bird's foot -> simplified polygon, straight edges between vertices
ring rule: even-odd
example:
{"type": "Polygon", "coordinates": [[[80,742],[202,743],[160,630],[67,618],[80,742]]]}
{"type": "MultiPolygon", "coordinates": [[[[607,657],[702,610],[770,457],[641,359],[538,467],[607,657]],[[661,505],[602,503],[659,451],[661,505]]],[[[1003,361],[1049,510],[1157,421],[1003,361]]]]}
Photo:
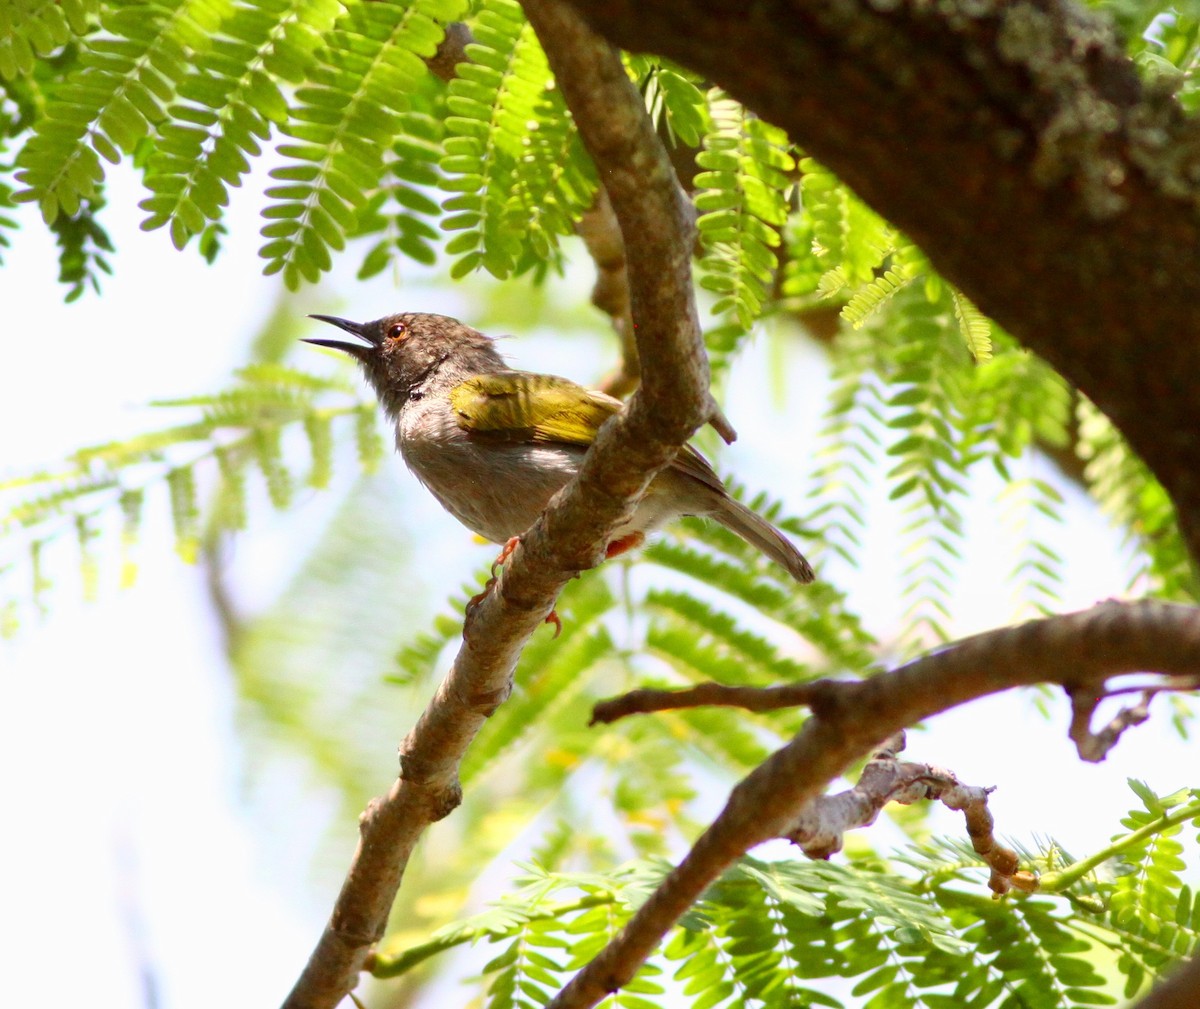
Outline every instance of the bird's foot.
{"type": "Polygon", "coordinates": [[[520,536],[515,536],[508,539],[504,545],[500,553],[491,566],[491,580],[488,587],[495,581],[497,574],[497,569],[503,566],[506,561],[512,556],[520,542],[520,536]]]}
{"type": "Polygon", "coordinates": [[[610,559],[637,548],[645,542],[645,534],[641,532],[634,532],[615,539],[608,544],[605,551],[606,558],[610,559]]]}
{"type": "Polygon", "coordinates": [[[469,638],[469,629],[474,619],[479,606],[490,592],[496,581],[496,577],[492,577],[486,582],[482,591],[471,597],[466,604],[464,611],[464,622],[462,634],[464,641],[469,638]]]}
{"type": "MultiPolygon", "coordinates": [[[[463,633],[463,639],[467,640],[471,623],[479,606],[492,590],[498,579],[498,571],[512,555],[520,541],[520,537],[512,537],[505,544],[491,567],[491,576],[485,584],[482,591],[472,597],[465,606],[463,633]]],[[[555,610],[551,610],[543,622],[554,626],[554,639],[558,638],[562,631],[562,622],[555,610]]]]}

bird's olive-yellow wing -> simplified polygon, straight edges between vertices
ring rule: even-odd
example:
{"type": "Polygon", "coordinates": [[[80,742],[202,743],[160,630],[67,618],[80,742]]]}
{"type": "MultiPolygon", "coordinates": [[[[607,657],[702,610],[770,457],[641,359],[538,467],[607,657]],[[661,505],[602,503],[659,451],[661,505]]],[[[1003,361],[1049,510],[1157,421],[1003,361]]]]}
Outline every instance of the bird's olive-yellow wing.
{"type": "Polygon", "coordinates": [[[477,375],[453,387],[449,397],[459,425],[467,431],[508,441],[545,443],[554,442],[586,446],[591,444],[604,421],[624,407],[620,401],[601,393],[592,391],[561,377],[512,371],[477,375]]]}
{"type": "MultiPolygon", "coordinates": [[[[603,422],[624,408],[622,401],[597,391],[589,390],[565,378],[517,371],[505,371],[474,376],[454,387],[448,396],[460,427],[478,435],[511,442],[556,443],[590,446],[603,422]]],[[[685,445],[672,463],[672,467],[724,494],[725,488],[707,460],[693,446],[685,445]]]]}

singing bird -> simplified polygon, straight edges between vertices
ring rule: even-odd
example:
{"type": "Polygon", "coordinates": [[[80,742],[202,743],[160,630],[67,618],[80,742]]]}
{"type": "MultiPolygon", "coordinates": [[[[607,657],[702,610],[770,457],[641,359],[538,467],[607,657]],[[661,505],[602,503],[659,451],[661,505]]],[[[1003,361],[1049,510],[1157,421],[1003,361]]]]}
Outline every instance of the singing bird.
{"type": "MultiPolygon", "coordinates": [[[[425,313],[400,313],[362,324],[329,315],[312,315],[358,338],[361,342],[309,338],[306,342],[343,351],[359,361],[389,420],[395,424],[396,445],[409,468],[451,514],[480,537],[505,546],[502,561],[556,493],[574,475],[604,421],[625,408],[621,401],[561,377],[510,369],[491,338],[453,318],[425,313]]],[[[719,522],[805,584],[815,577],[807,560],[783,534],[762,517],[731,497],[707,460],[689,444],[653,480],[629,521],[616,531],[606,550],[610,557],[640,545],[648,532],[683,515],[705,516],[719,522]]]]}

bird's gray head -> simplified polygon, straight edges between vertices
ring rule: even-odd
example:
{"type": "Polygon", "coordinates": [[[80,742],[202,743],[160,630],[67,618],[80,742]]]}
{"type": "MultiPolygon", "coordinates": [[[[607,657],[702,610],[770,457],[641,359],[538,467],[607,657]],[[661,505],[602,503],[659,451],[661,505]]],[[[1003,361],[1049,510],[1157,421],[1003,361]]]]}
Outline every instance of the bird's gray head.
{"type": "Polygon", "coordinates": [[[411,398],[454,385],[471,375],[499,370],[505,367],[490,338],[453,318],[428,313],[399,313],[363,324],[332,316],[315,315],[311,317],[333,325],[359,338],[363,343],[308,338],[304,342],[337,349],[347,353],[359,361],[387,413],[393,418],[411,398]]]}

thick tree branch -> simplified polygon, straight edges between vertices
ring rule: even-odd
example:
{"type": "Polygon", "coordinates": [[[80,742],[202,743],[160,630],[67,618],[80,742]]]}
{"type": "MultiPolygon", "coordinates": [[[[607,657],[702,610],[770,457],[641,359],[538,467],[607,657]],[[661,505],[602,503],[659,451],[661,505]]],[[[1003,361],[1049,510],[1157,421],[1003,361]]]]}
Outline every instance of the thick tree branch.
{"type": "Polygon", "coordinates": [[[1014,0],[1005,4],[968,2],[825,3],[820,0],[767,0],[748,6],[739,0],[664,0],[648,5],[630,0],[570,0],[597,30],[624,48],[667,55],[718,83],[838,173],[864,200],[914,238],[941,272],[993,318],[1055,366],[1110,416],[1172,494],[1194,558],[1200,558],[1200,443],[1195,422],[1196,375],[1200,375],[1200,179],[1200,124],[1184,116],[1174,100],[1143,86],[1102,17],[1066,0],[1014,0]]]}
{"type": "Polygon", "coordinates": [[[632,310],[644,381],[624,414],[605,425],[575,480],[561,492],[504,566],[494,588],[473,611],[466,640],[433,700],[400,747],[401,775],[387,795],[373,800],[362,817],[358,848],[328,924],[306,968],[285,1003],[286,1009],[333,1009],[354,986],[373,946],[381,937],[413,846],[429,824],[449,813],[461,799],[457,771],[464,752],[490,713],[510,694],[512,674],[522,648],[552,608],[564,584],[579,571],[599,564],[611,533],[627,516],[652,477],[706,420],[718,416],[708,391],[708,368],[693,301],[689,257],[695,240],[692,216],[638,94],[627,77],[618,54],[568,9],[548,0],[529,1],[526,8],[604,184],[626,240],[632,310]]]}
{"type": "Polygon", "coordinates": [[[627,983],[672,925],[734,860],[762,841],[784,835],[834,778],[902,728],[969,701],[1016,686],[1052,681],[1072,690],[1121,674],[1152,670],[1163,675],[1189,677],[1200,673],[1200,609],[1153,602],[1133,604],[1106,603],[1084,612],[1051,618],[977,635],[890,672],[857,683],[828,683],[821,695],[810,700],[814,714],[794,740],[769,758],[735,787],[723,811],[617,936],[552,1000],[551,1009],[586,1009],[627,983]]]}
{"type": "Polygon", "coordinates": [[[1195,957],[1189,961],[1181,964],[1172,972],[1143,999],[1134,1004],[1134,1009],[1194,1009],[1200,996],[1200,957],[1195,957]]]}

